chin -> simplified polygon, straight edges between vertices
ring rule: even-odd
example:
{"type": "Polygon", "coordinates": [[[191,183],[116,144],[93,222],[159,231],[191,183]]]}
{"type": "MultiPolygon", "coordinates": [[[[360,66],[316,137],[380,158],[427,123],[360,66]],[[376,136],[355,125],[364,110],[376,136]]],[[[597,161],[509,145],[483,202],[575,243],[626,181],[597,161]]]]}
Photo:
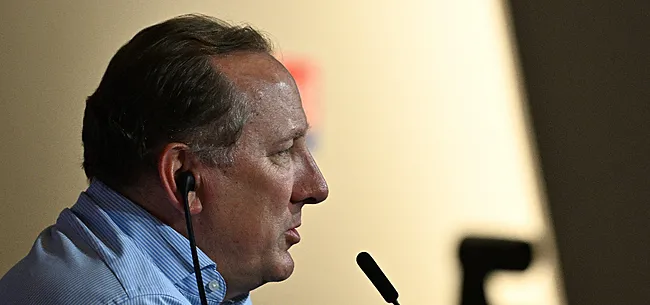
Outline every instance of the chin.
{"type": "Polygon", "coordinates": [[[291,256],[287,251],[283,251],[283,253],[276,255],[271,266],[270,267],[266,277],[268,282],[278,282],[283,281],[289,278],[293,272],[294,268],[294,262],[291,256]]]}

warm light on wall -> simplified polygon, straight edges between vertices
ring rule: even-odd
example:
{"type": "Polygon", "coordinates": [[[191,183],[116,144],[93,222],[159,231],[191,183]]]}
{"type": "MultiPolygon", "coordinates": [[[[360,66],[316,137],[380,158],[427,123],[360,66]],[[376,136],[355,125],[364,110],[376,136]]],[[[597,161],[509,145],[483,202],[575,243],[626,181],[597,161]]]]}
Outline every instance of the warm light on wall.
{"type": "MultiPolygon", "coordinates": [[[[499,1],[342,1],[198,1],[179,5],[175,2],[158,2],[155,7],[140,2],[114,1],[101,4],[81,1],[66,8],[55,6],[15,9],[19,14],[8,19],[23,30],[7,38],[18,48],[24,39],[41,40],[51,36],[29,29],[48,29],[48,24],[56,24],[57,39],[51,42],[58,60],[11,68],[25,72],[24,77],[9,78],[1,87],[24,88],[0,95],[18,110],[42,101],[25,82],[33,77],[65,92],[50,91],[48,108],[58,115],[47,128],[57,128],[57,122],[73,122],[74,131],[62,126],[55,137],[42,138],[37,127],[23,135],[26,143],[41,143],[25,156],[37,155],[42,147],[56,147],[59,154],[49,153],[31,168],[22,168],[20,180],[41,179],[39,192],[30,189],[12,190],[6,202],[30,201],[29,211],[3,207],[3,217],[14,215],[7,228],[25,228],[18,232],[7,230],[2,234],[3,245],[18,239],[27,241],[3,253],[1,274],[27,250],[36,235],[63,207],[71,205],[85,185],[80,165],[81,155],[80,136],[83,99],[95,88],[113,52],[142,27],[182,13],[199,12],[229,20],[244,21],[264,30],[275,42],[280,54],[303,54],[317,63],[318,87],[315,94],[305,92],[305,98],[314,99],[321,112],[311,120],[318,126],[318,147],[313,151],[331,188],[329,201],[321,205],[305,207],[301,232],[304,241],[292,250],[297,265],[293,276],[284,283],[266,285],[252,293],[256,305],[277,304],[380,304],[384,302],[355,264],[356,253],[370,251],[400,292],[400,304],[458,304],[460,277],[456,251],[460,239],[467,233],[521,238],[536,242],[541,256],[525,274],[498,274],[488,284],[488,292],[496,304],[563,304],[558,286],[553,240],[538,182],[527,126],[505,14],[499,1]],[[23,227],[28,218],[34,227],[23,227]]],[[[13,59],[2,59],[2,66],[48,55],[26,46],[31,53],[16,53],[13,59]]],[[[32,111],[12,112],[21,120],[33,119],[32,111]]]]}

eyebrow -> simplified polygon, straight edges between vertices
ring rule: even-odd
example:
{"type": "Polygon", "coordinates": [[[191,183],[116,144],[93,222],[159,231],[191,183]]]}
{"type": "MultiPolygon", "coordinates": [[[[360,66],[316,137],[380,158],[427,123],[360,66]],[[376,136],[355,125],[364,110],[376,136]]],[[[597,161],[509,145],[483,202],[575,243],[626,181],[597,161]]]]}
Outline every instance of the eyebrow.
{"type": "Polygon", "coordinates": [[[277,144],[285,142],[298,138],[303,137],[308,133],[311,128],[311,124],[310,126],[308,122],[305,127],[306,128],[297,128],[292,130],[290,134],[274,142],[277,144]]]}

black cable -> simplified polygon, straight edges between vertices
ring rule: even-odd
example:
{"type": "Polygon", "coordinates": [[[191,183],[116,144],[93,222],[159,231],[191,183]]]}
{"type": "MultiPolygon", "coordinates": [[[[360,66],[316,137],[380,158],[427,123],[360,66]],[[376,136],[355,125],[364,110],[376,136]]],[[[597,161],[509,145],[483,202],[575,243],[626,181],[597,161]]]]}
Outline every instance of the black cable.
{"type": "Polygon", "coordinates": [[[187,228],[187,232],[190,243],[191,250],[192,254],[194,271],[196,276],[197,284],[202,305],[208,305],[205,293],[198,257],[193,229],[192,224],[189,205],[189,189],[186,189],[183,194],[186,224],[187,228]]]}

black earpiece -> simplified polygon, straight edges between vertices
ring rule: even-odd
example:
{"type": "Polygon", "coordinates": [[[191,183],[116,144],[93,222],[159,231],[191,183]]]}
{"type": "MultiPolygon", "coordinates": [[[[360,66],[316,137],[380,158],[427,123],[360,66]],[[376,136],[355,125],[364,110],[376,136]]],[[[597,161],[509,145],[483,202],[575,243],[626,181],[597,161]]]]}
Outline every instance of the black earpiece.
{"type": "Polygon", "coordinates": [[[189,192],[194,191],[195,187],[195,179],[192,173],[188,171],[184,171],[184,172],[179,173],[177,178],[176,179],[176,185],[179,191],[182,195],[186,196],[189,192]]]}

